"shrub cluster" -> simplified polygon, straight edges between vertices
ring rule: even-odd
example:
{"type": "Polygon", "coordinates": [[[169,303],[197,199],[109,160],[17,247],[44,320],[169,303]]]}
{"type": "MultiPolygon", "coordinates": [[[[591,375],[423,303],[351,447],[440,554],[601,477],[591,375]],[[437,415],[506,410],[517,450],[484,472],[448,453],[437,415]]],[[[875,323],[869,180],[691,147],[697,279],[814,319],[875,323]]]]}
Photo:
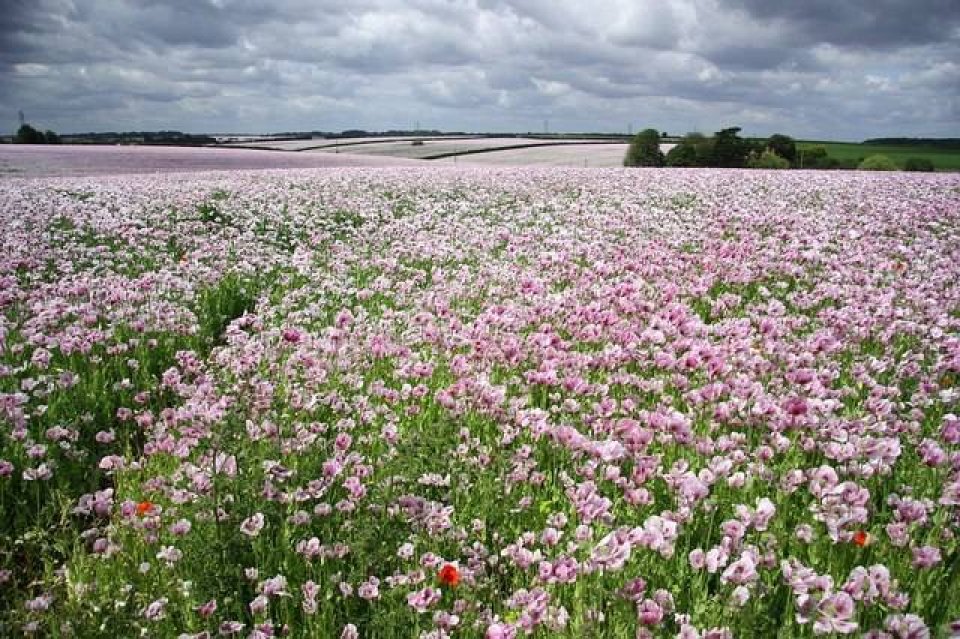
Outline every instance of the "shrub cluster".
{"type": "Polygon", "coordinates": [[[774,150],[769,147],[759,154],[755,152],[748,158],[747,165],[749,168],[772,169],[786,169],[790,168],[790,161],[776,153],[774,150]]]}
{"type": "Polygon", "coordinates": [[[932,161],[927,158],[910,157],[904,163],[904,171],[925,172],[933,172],[935,169],[932,161]]]}
{"type": "Polygon", "coordinates": [[[857,167],[860,170],[883,171],[894,171],[898,170],[897,165],[887,156],[880,154],[874,154],[864,159],[857,167]]]}
{"type": "Polygon", "coordinates": [[[793,139],[786,135],[776,134],[764,142],[757,142],[739,137],[740,127],[731,127],[717,131],[711,138],[699,133],[689,133],[666,155],[664,165],[674,167],[767,168],[789,168],[795,164],[797,155],[796,145],[793,139]]]}

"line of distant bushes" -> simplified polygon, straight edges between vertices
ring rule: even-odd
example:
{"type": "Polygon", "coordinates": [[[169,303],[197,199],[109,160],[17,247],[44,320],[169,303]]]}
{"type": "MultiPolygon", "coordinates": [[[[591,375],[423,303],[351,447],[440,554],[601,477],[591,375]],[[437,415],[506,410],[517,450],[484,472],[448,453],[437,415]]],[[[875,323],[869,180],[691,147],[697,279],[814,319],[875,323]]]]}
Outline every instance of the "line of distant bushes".
{"type": "MultiPolygon", "coordinates": [[[[731,168],[786,169],[792,168],[822,169],[898,170],[898,165],[885,155],[875,154],[854,160],[831,157],[824,146],[801,149],[792,137],[777,133],[764,140],[753,140],[740,137],[741,127],[730,127],[718,131],[709,137],[701,133],[688,133],[666,155],[661,151],[660,145],[663,134],[654,129],[644,129],[633,138],[624,159],[624,166],[647,167],[708,167],[731,168]]],[[[927,158],[917,157],[904,160],[903,170],[931,172],[935,169],[933,162],[927,158]]]]}
{"type": "Polygon", "coordinates": [[[13,144],[142,144],[190,146],[212,144],[216,142],[216,137],[200,134],[189,134],[178,131],[134,132],[109,132],[66,134],[62,136],[51,130],[43,131],[25,123],[18,130],[12,140],[13,144]]]}
{"type": "Polygon", "coordinates": [[[960,138],[920,138],[898,137],[893,137],[889,138],[876,138],[868,139],[863,142],[864,145],[889,146],[904,146],[908,147],[921,146],[944,150],[960,150],[960,138]]]}

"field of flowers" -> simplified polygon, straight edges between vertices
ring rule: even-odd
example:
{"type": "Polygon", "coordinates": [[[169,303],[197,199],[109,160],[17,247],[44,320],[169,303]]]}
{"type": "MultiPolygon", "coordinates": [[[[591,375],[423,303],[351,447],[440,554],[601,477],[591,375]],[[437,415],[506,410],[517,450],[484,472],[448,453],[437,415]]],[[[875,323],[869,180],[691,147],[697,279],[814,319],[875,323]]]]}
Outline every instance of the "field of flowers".
{"type": "Polygon", "coordinates": [[[960,631],[960,182],[958,176],[698,170],[344,169],[0,181],[0,635],[58,637],[682,637],[945,637],[960,631]]]}
{"type": "MultiPolygon", "coordinates": [[[[628,144],[589,144],[584,143],[522,148],[515,148],[442,158],[434,161],[469,166],[504,167],[551,167],[604,168],[622,167],[628,144]]],[[[662,148],[667,151],[675,145],[665,143],[662,148]]]]}

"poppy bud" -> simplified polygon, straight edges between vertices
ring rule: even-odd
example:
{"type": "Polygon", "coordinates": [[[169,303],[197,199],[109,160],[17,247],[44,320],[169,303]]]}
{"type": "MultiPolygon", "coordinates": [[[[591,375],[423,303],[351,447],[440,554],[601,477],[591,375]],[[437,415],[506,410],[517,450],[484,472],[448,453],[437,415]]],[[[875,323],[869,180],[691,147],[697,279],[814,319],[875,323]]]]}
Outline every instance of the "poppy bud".
{"type": "Polygon", "coordinates": [[[852,538],[852,542],[858,546],[863,547],[871,543],[871,535],[865,531],[859,530],[854,533],[852,538]]]}

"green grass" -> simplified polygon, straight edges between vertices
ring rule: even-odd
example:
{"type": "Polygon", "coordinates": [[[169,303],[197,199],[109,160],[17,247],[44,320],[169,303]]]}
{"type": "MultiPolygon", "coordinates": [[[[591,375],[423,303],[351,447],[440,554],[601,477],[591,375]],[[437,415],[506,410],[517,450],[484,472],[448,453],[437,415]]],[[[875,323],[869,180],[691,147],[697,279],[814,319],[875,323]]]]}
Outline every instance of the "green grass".
{"type": "Polygon", "coordinates": [[[857,164],[863,159],[871,155],[880,154],[887,156],[902,169],[906,160],[911,157],[926,158],[932,161],[937,171],[960,171],[960,150],[944,149],[920,145],[912,146],[890,145],[870,145],[859,143],[804,141],[798,143],[798,149],[803,150],[818,146],[823,146],[830,157],[836,158],[846,165],[850,163],[857,164]]]}

